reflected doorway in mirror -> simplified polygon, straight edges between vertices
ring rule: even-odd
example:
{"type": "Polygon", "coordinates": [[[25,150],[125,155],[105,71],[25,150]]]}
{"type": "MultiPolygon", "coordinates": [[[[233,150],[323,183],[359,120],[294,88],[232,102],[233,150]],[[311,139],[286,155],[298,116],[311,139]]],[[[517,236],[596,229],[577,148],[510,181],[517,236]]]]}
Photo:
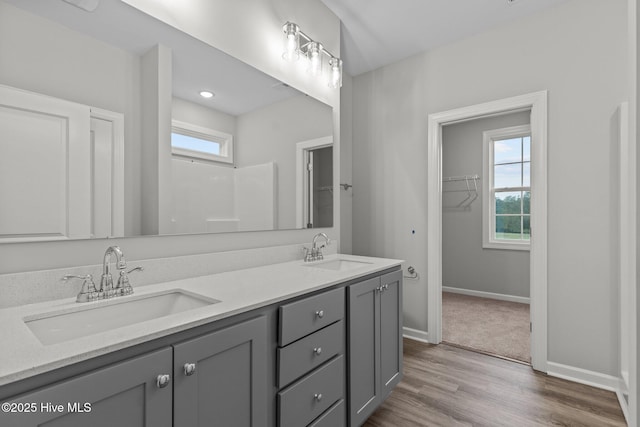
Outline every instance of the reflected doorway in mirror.
{"type": "Polygon", "coordinates": [[[329,136],[312,140],[296,143],[296,222],[297,228],[310,228],[333,227],[333,137],[329,136]]]}

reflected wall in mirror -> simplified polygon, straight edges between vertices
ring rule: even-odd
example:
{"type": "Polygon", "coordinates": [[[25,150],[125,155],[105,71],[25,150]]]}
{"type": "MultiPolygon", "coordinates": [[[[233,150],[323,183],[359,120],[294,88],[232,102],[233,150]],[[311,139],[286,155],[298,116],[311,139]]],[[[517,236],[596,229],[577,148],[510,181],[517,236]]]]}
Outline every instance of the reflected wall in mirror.
{"type": "Polygon", "coordinates": [[[91,14],[60,0],[1,0],[0,5],[0,159],[0,242],[161,234],[248,231],[332,226],[333,220],[333,151],[318,152],[312,166],[298,154],[298,144],[323,138],[333,144],[333,111],[329,106],[117,0],[103,0],[91,14]],[[301,193],[299,169],[315,169],[311,187],[301,193]],[[213,96],[204,99],[199,92],[210,91],[213,96]],[[309,222],[309,208],[317,219],[309,222]]]}

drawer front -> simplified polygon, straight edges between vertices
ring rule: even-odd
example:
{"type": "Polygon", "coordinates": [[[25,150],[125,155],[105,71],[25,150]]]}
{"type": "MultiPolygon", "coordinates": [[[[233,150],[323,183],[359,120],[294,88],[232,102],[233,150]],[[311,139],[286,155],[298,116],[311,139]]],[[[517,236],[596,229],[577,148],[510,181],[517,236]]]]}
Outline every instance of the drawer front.
{"type": "Polygon", "coordinates": [[[312,422],[308,427],[344,427],[346,424],[345,403],[343,399],[341,399],[324,413],[317,419],[312,422]]]}
{"type": "Polygon", "coordinates": [[[279,423],[280,427],[305,426],[318,417],[338,400],[343,397],[344,383],[344,361],[343,356],[339,356],[286,389],[278,393],[279,423]]]}
{"type": "Polygon", "coordinates": [[[283,347],[288,344],[337,321],[343,319],[344,315],[344,310],[345,292],[344,288],[340,288],[298,301],[281,306],[279,310],[279,346],[283,347]]]}
{"type": "Polygon", "coordinates": [[[344,321],[339,321],[283,348],[278,348],[278,387],[280,388],[285,386],[296,379],[319,366],[336,355],[344,352],[344,321]]]}

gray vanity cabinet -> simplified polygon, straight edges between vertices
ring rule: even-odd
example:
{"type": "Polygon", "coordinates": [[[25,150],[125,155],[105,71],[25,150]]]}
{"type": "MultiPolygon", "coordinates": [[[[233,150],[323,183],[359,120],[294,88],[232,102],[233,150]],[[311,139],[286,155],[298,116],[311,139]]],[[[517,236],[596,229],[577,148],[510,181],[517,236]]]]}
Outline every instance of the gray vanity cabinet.
{"type": "Polygon", "coordinates": [[[113,427],[172,427],[172,390],[170,376],[168,382],[164,382],[161,388],[158,383],[158,375],[171,375],[172,365],[172,348],[166,347],[159,350],[42,388],[8,401],[16,405],[16,409],[21,409],[20,413],[0,413],[0,425],[4,427],[32,427],[45,425],[49,427],[113,427]],[[29,408],[33,412],[23,413],[25,405],[36,405],[29,408]]]}
{"type": "Polygon", "coordinates": [[[278,414],[278,427],[318,426],[344,427],[346,421],[344,409],[345,377],[344,337],[345,297],[344,286],[336,289],[320,293],[313,296],[283,305],[279,309],[279,346],[277,350],[277,383],[280,390],[277,394],[278,414]]]}
{"type": "Polygon", "coordinates": [[[402,271],[397,271],[348,286],[349,352],[349,423],[351,427],[360,426],[386,398],[402,377],[402,271]]]}
{"type": "Polygon", "coordinates": [[[197,338],[174,345],[174,426],[262,427],[267,425],[267,414],[268,394],[267,381],[268,369],[265,357],[268,350],[267,341],[267,322],[265,317],[260,317],[197,338]]]}

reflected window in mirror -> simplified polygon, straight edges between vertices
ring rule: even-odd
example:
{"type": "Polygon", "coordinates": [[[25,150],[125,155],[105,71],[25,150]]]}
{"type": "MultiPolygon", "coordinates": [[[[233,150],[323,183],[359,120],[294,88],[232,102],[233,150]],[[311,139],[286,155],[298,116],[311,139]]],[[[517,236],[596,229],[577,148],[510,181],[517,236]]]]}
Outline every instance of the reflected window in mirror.
{"type": "Polygon", "coordinates": [[[173,120],[172,125],[171,139],[172,155],[210,161],[233,164],[233,136],[229,134],[216,130],[194,125],[189,123],[173,120]]]}

